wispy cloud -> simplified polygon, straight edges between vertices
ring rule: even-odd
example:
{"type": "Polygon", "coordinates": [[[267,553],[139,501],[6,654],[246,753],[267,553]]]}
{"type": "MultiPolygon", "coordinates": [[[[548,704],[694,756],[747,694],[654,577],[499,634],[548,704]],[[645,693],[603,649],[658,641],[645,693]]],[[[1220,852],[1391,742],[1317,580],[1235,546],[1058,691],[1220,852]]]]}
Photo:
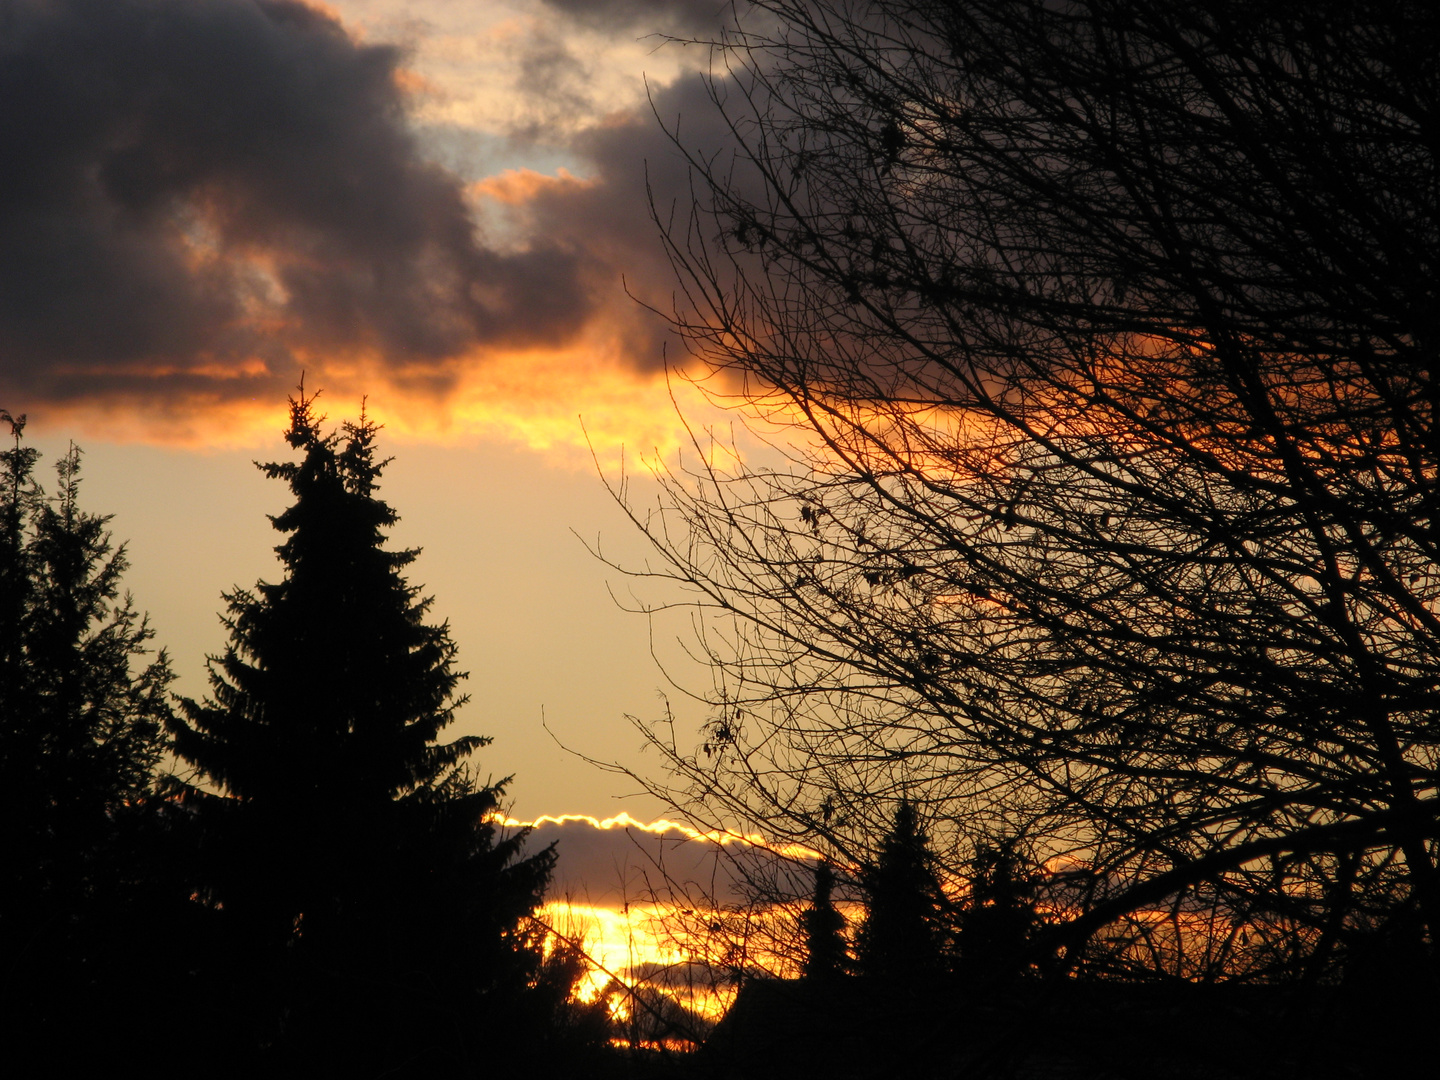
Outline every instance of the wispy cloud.
{"type": "Polygon", "coordinates": [[[581,23],[615,32],[636,31],[656,33],[693,34],[715,33],[736,7],[732,0],[542,0],[547,6],[581,23]]]}
{"type": "Polygon", "coordinates": [[[584,815],[544,816],[532,822],[507,821],[508,826],[533,828],[533,844],[556,843],[559,857],[551,892],[554,897],[610,906],[651,903],[671,904],[679,894],[704,895],[712,904],[743,905],[753,900],[747,877],[756,861],[804,864],[816,853],[795,846],[775,847],[758,835],[702,830],[670,820],[641,822],[624,813],[605,819],[584,815]]]}

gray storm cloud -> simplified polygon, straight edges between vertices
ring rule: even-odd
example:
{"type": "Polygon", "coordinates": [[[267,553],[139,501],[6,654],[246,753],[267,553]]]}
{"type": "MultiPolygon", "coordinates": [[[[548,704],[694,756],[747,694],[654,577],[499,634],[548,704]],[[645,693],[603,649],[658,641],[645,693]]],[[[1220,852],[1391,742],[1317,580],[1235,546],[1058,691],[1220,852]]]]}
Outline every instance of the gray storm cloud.
{"type": "Polygon", "coordinates": [[[264,362],[278,389],[291,383],[297,356],[363,350],[399,371],[444,372],[443,362],[479,345],[518,346],[558,342],[573,334],[591,312],[585,252],[540,234],[520,250],[491,251],[476,236],[459,179],[421,158],[406,122],[397,48],[357,42],[330,16],[291,0],[0,0],[0,388],[35,400],[101,396],[142,385],[151,393],[199,388],[249,396],[256,382],[228,377],[264,362]]]}
{"type": "Polygon", "coordinates": [[[611,30],[637,30],[643,32],[699,33],[716,30],[732,16],[735,6],[732,0],[542,0],[546,5],[584,24],[611,30]]]}
{"type": "MultiPolygon", "coordinates": [[[[358,356],[383,379],[441,401],[463,367],[492,350],[564,347],[602,319],[623,337],[623,353],[638,371],[660,366],[666,325],[635,301],[666,311],[677,286],[652,220],[688,206],[692,177],[672,134],[708,159],[730,138],[699,74],[652,86],[652,99],[632,116],[613,116],[564,138],[564,153],[582,164],[584,183],[539,184],[518,212],[524,228],[487,243],[468,205],[464,179],[428,159],[408,119],[400,48],[358,41],[330,15],[292,0],[0,0],[0,405],[40,413],[45,403],[117,401],[163,410],[168,402],[282,399],[301,371],[358,356]]],[[[681,22],[714,15],[708,3],[637,3],[600,5],[619,22],[661,12],[681,22]]]]}
{"type": "Polygon", "coordinates": [[[677,827],[661,832],[617,825],[604,830],[581,818],[561,822],[545,821],[536,827],[527,846],[528,851],[555,842],[558,858],[549,893],[550,898],[613,906],[685,899],[692,903],[711,901],[726,905],[741,904],[756,897],[753,883],[783,881],[787,895],[806,896],[811,885],[809,864],[786,861],[765,849],[733,841],[724,845],[693,837],[677,827]]]}
{"type": "MultiPolygon", "coordinates": [[[[568,143],[568,149],[587,164],[590,183],[582,187],[555,187],[539,190],[525,209],[537,232],[571,248],[582,248],[610,271],[597,292],[609,303],[626,306],[637,315],[641,303],[663,314],[670,313],[678,284],[658,234],[668,228],[682,245],[698,238],[687,236],[691,199],[697,185],[687,156],[707,163],[757,198],[762,192],[751,170],[726,155],[733,138],[703,76],[690,72],[668,85],[652,87],[650,102],[639,112],[582,130],[568,143]]],[[[658,366],[666,333],[663,321],[649,315],[633,320],[631,356],[638,366],[658,366]]]]}

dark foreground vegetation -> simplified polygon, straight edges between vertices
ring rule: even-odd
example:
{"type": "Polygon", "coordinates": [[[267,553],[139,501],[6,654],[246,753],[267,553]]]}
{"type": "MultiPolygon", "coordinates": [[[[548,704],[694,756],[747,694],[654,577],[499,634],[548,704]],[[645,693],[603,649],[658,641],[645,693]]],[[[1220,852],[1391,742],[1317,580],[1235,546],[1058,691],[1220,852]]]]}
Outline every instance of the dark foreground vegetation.
{"type": "Polygon", "coordinates": [[[299,459],[262,467],[292,490],[293,504],[275,519],[284,579],[225,595],[230,646],[210,663],[211,695],[171,707],[169,658],[147,652],[151,632],[120,589],[125,550],[112,548],[104,519],[79,509],[79,451],[59,462],[59,491],[48,498],[34,477],[36,454],[22,443],[23,421],[4,416],[14,437],[1,472],[0,767],[7,887],[0,896],[7,1075],[137,1075],[160,1047],[212,1075],[430,1076],[527,1067],[555,1076],[595,1064],[609,1037],[604,1010],[571,1000],[582,966],[572,949],[550,947],[532,917],[548,880],[554,852],[523,852],[524,835],[499,836],[488,820],[503,787],[477,783],[467,761],[485,739],[439,740],[463,700],[447,627],[426,622],[429,603],[401,576],[416,552],[385,550],[384,531],[397,517],[376,492],[384,463],[374,458],[375,425],[365,419],[328,434],[302,391],[285,436],[299,459]]]}
{"type": "MultiPolygon", "coordinates": [[[[873,861],[858,875],[863,914],[850,934],[833,903],[833,873],[823,861],[816,869],[816,893],[800,915],[800,977],[751,977],[688,1066],[694,1075],[775,1080],[802,1074],[848,1078],[915,1077],[1352,1077],[1388,1076],[1436,1062],[1432,1033],[1437,1003],[1422,941],[1393,942],[1359,955],[1338,978],[1206,981],[1167,977],[1153,968],[1067,967],[1051,946],[1053,930],[1073,916],[1061,896],[1073,884],[1004,850],[987,850],[973,862],[964,892],[943,888],[938,861],[909,804],[903,802],[873,861]]],[[[1152,911],[1155,938],[1166,938],[1176,927],[1172,912],[1152,911]]],[[[1204,928],[1196,927],[1189,948],[1204,948],[1204,928]]]]}
{"type": "MultiPolygon", "coordinates": [[[[812,894],[791,926],[789,978],[765,977],[732,947],[721,975],[743,984],[733,1010],[693,1055],[610,1049],[605,1009],[572,1000],[581,958],[543,945],[532,921],[552,860],[486,823],[500,793],[466,769],[479,739],[440,740],[458,705],[454,645],[402,574],[414,554],[386,551],[372,423],[325,433],[302,391],[286,435],[299,460],[264,467],[295,499],[277,519],[284,580],[226,595],[230,648],[212,661],[209,698],[171,703],[169,663],[119,586],[125,558],[78,502],[78,454],[67,455],[47,498],[16,420],[0,483],[0,795],[9,886],[0,897],[6,1053],[54,1072],[138,1073],[158,1055],[221,1076],[295,1075],[1066,1076],[1384,1076],[1433,1065],[1440,985],[1440,450],[1436,373],[1440,15],[1426,3],[1050,0],[763,0],[719,43],[715,101],[737,142],[728,156],[692,151],[697,201],[690,214],[659,214],[684,288],[672,321],[701,361],[765,420],[800,430],[788,469],[756,470],[703,446],[696,472],[671,474],[660,508],[634,515],[696,604],[712,719],[693,748],[667,727],[648,731],[673,771],[651,785],[701,822],[739,825],[819,852],[812,894]]],[[[755,910],[797,900],[781,880],[752,876],[755,910]]]]}

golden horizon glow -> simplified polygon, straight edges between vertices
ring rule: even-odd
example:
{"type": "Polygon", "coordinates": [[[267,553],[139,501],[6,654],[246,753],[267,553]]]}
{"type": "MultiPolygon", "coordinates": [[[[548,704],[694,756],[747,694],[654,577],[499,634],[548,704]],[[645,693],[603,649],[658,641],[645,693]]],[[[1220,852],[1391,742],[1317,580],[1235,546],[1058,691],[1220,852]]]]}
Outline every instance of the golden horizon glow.
{"type": "Polygon", "coordinates": [[[813,860],[824,858],[821,853],[802,845],[790,843],[774,844],[758,833],[741,833],[729,830],[700,830],[684,823],[662,818],[647,823],[635,819],[627,812],[603,819],[583,814],[541,815],[528,822],[507,816],[494,818],[496,824],[509,828],[539,828],[546,824],[562,825],[572,822],[581,822],[603,831],[632,828],[655,835],[676,831],[687,839],[724,845],[736,842],[770,851],[783,858],[813,860]]]}
{"type": "MultiPolygon", "coordinates": [[[[603,994],[613,981],[628,989],[654,985],[656,970],[685,969],[698,957],[680,943],[668,922],[675,909],[669,904],[629,904],[618,907],[557,900],[545,902],[539,910],[541,923],[582,950],[590,968],[576,996],[582,1001],[590,1002],[603,994]]],[[[734,990],[709,979],[678,985],[665,984],[662,989],[698,1015],[708,1020],[718,1020],[733,999],[734,990]]]]}
{"type": "MultiPolygon", "coordinates": [[[[317,363],[306,366],[305,388],[324,392],[319,406],[333,422],[358,415],[363,397],[369,415],[398,441],[448,445],[493,441],[526,448],[557,468],[585,471],[665,457],[688,446],[691,437],[677,407],[683,400],[687,416],[713,412],[700,391],[685,379],[635,369],[624,361],[618,342],[612,341],[605,359],[603,342],[550,351],[497,353],[433,377],[451,384],[440,389],[412,386],[427,380],[421,372],[406,380],[369,363],[317,363]]],[[[271,446],[287,421],[286,401],[267,387],[263,398],[223,398],[218,394],[165,395],[134,392],[103,399],[7,404],[15,412],[29,412],[35,432],[75,432],[79,438],[198,451],[257,449],[271,446]]]]}
{"type": "MultiPolygon", "coordinates": [[[[798,915],[809,903],[803,895],[789,902],[738,906],[697,904],[689,899],[599,905],[570,898],[546,901],[540,912],[539,921],[580,948],[592,966],[577,996],[590,1002],[608,990],[652,990],[671,997],[706,1023],[718,1022],[735,998],[736,971],[763,971],[780,978],[798,977],[802,936],[798,915]]],[[[1238,920],[1223,910],[1158,904],[1135,910],[1109,926],[1096,938],[1122,955],[1148,959],[1181,978],[1201,978],[1218,956],[1238,972],[1262,957],[1268,942],[1295,933],[1294,927],[1238,920]]],[[[699,842],[767,846],[762,836],[721,830],[704,830],[666,819],[644,822],[624,812],[604,819],[582,814],[542,815],[532,820],[496,819],[510,828],[581,823],[600,830],[635,829],[652,834],[676,833],[699,842]]],[[[1081,913],[1063,903],[1041,903],[1036,914],[1049,924],[1081,913]]],[[[864,921],[864,904],[849,899],[835,904],[851,929],[864,921]]],[[[1047,859],[1044,870],[1052,874],[1084,864],[1069,854],[1047,859]]],[[[969,894],[969,882],[953,879],[945,891],[957,900],[969,894]]]]}
{"type": "MultiPolygon", "coordinates": [[[[706,1023],[716,1022],[731,1005],[737,989],[731,976],[736,968],[763,969],[778,975],[795,975],[794,961],[773,945],[788,940],[795,913],[782,904],[741,911],[692,899],[648,900],[640,902],[596,903],[574,896],[545,901],[537,917],[541,924],[579,948],[591,965],[577,995],[583,1001],[594,1001],[616,983],[627,991],[650,990],[671,998],[706,1023]]],[[[583,814],[541,815],[528,821],[501,815],[491,821],[506,828],[537,828],[578,824],[600,831],[631,830],[724,848],[732,844],[767,851],[788,859],[819,859],[817,852],[798,844],[772,844],[759,834],[719,829],[701,829],[666,817],[644,822],[625,812],[604,818],[583,814]]],[[[620,1019],[628,1018],[623,1000],[612,1005],[620,1019]]]]}

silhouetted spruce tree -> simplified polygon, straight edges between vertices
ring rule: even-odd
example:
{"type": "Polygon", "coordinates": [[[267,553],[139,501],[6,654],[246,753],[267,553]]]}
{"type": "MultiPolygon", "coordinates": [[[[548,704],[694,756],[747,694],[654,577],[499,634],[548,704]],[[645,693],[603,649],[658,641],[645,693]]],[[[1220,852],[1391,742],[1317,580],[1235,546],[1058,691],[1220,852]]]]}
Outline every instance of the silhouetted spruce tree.
{"type": "Polygon", "coordinates": [[[815,889],[811,905],[802,915],[802,926],[805,938],[806,953],[802,971],[805,978],[817,983],[828,983],[844,973],[848,965],[848,959],[844,935],[845,919],[833,902],[834,873],[829,863],[822,860],[817,864],[815,872],[815,889]]]}
{"type": "Polygon", "coordinates": [[[204,824],[209,900],[224,910],[232,939],[225,946],[243,956],[254,998],[249,1019],[276,1068],[313,1065],[337,1075],[402,1075],[506,1061],[507,1047],[545,1027],[564,1000],[532,992],[545,971],[537,942],[523,924],[539,902],[552,866],[550,850],[521,859],[522,835],[499,839],[488,820],[504,784],[480,785],[466,768],[466,756],[489,740],[471,736],[440,743],[438,737],[463,702],[448,625],[425,621],[431,602],[401,576],[418,552],[385,550],[385,531],[398,517],[376,493],[384,462],[373,454],[377,426],[364,416],[327,435],[302,387],[285,437],[301,460],[260,466],[289,485],[295,502],[271,522],[287,539],[276,549],[285,570],[282,580],[226,594],[231,645],[211,662],[211,697],[184,703],[185,720],[173,726],[176,751],[218,795],[191,784],[184,793],[204,824]]]}
{"type": "Polygon", "coordinates": [[[137,933],[130,916],[136,906],[130,861],[116,856],[133,848],[134,832],[164,746],[163,725],[170,715],[166,688],[173,677],[165,654],[150,652],[151,629],[119,586],[127,566],[124,547],[113,548],[105,517],[79,509],[80,451],[74,447],[57,463],[58,490],[49,498],[32,475],[39,453],[21,443],[25,419],[0,411],[14,444],[0,454],[0,849],[4,854],[5,887],[0,890],[0,950],[6,972],[0,1009],[16,1043],[54,1044],[44,1051],[56,1068],[71,1060],[59,1033],[80,1024],[100,1038],[95,1008],[115,1014],[114,981],[136,975],[122,970],[155,943],[131,944],[137,933]]]}
{"type": "Polygon", "coordinates": [[[988,984],[1018,976],[1029,969],[1031,958],[1027,953],[1037,922],[1035,898],[1037,882],[1019,851],[1017,841],[1011,838],[978,846],[970,865],[970,894],[960,915],[957,945],[959,971],[970,980],[988,984]]]}
{"type": "Polygon", "coordinates": [[[866,896],[867,916],[857,936],[857,965],[859,973],[895,987],[921,992],[946,972],[948,950],[947,905],[934,868],[933,856],[913,805],[905,800],[897,809],[891,831],[882,839],[876,860],[862,872],[861,882],[866,896]]]}

